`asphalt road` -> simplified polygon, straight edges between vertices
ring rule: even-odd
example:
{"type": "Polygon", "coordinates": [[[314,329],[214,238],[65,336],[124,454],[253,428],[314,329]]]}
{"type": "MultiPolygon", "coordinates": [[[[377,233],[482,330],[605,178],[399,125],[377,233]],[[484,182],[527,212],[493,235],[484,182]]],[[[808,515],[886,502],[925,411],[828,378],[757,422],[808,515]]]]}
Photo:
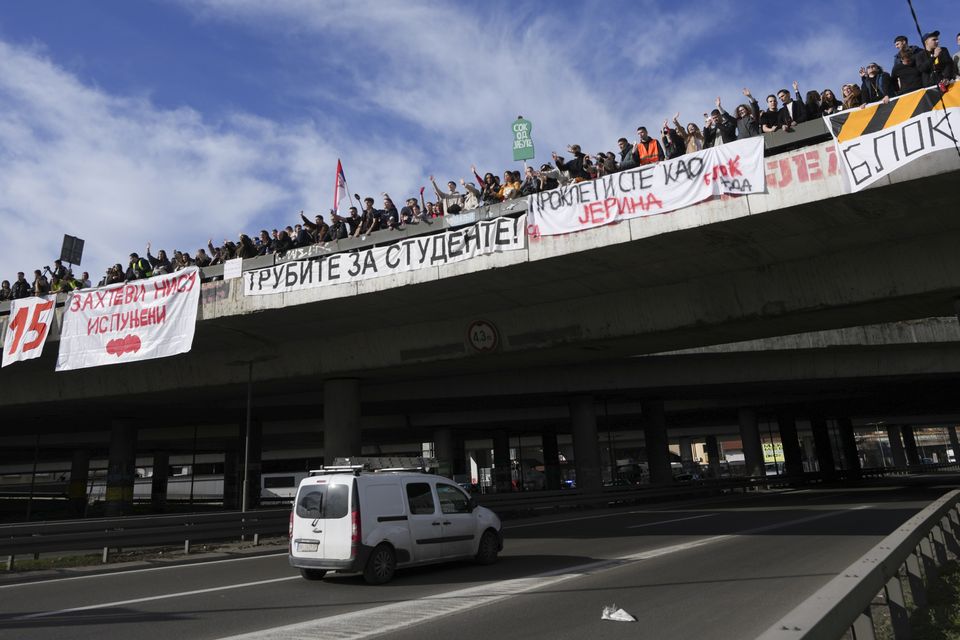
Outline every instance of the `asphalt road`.
{"type": "Polygon", "coordinates": [[[33,639],[135,638],[139,640],[221,639],[244,634],[251,640],[385,637],[394,640],[521,638],[693,638],[742,639],[756,636],[947,489],[888,488],[802,491],[729,500],[590,511],[505,523],[506,546],[498,564],[483,567],[464,562],[402,571],[387,585],[371,588],[359,576],[330,576],[320,583],[302,580],[283,554],[2,585],[0,589],[0,638],[33,639]],[[639,619],[636,623],[602,621],[602,608],[613,603],[639,619]]]}

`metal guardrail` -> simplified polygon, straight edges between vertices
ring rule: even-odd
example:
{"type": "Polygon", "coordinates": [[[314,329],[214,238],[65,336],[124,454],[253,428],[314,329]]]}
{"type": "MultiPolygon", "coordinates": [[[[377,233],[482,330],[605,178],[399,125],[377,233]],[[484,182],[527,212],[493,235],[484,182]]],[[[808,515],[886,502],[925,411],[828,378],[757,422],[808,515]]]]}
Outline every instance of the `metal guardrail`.
{"type": "MultiPolygon", "coordinates": [[[[13,524],[0,526],[0,556],[12,557],[23,554],[101,549],[104,563],[109,559],[109,549],[114,548],[176,544],[184,543],[184,553],[189,553],[191,542],[202,541],[240,539],[249,535],[257,542],[260,535],[282,534],[287,531],[290,509],[276,509],[242,512],[196,513],[181,515],[138,516],[116,518],[105,518],[13,524]]],[[[12,560],[8,560],[8,569],[12,564],[12,560]]]]}
{"type": "MultiPolygon", "coordinates": [[[[289,504],[283,507],[244,512],[237,511],[145,516],[134,516],[0,524],[0,557],[39,553],[102,549],[104,563],[109,559],[109,549],[166,545],[184,543],[184,552],[189,553],[191,542],[238,539],[252,536],[256,542],[260,535],[281,535],[287,531],[290,509],[289,504]]],[[[694,480],[667,486],[612,486],[597,490],[568,489],[553,491],[518,492],[482,494],[475,495],[478,502],[509,518],[565,509],[613,506],[661,499],[694,497],[739,491],[822,485],[825,479],[818,473],[806,473],[796,476],[760,476],[694,480]]],[[[960,465],[926,465],[909,469],[889,468],[863,469],[851,475],[838,470],[835,480],[858,478],[871,481],[894,474],[953,469],[960,465]]]]}
{"type": "Polygon", "coordinates": [[[882,592],[884,604],[887,608],[894,637],[898,640],[912,637],[905,597],[904,581],[916,606],[922,607],[927,605],[926,591],[941,565],[948,561],[948,551],[955,558],[960,557],[960,510],[960,490],[954,490],[939,499],[917,514],[760,636],[757,640],[831,640],[841,638],[849,631],[856,640],[871,640],[876,637],[876,621],[873,614],[875,597],[882,592]]]}

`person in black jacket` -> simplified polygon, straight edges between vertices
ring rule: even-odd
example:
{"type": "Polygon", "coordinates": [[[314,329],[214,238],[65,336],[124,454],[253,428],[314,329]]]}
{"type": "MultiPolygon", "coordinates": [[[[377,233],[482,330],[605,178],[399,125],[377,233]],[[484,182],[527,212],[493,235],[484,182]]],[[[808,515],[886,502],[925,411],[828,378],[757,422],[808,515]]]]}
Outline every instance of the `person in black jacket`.
{"type": "Polygon", "coordinates": [[[587,180],[590,178],[589,173],[584,169],[585,154],[582,153],[580,145],[574,144],[567,148],[574,156],[569,162],[565,162],[563,158],[554,152],[552,155],[554,162],[557,168],[562,171],[567,171],[571,180],[587,180]]]}
{"type": "Polygon", "coordinates": [[[25,278],[24,272],[18,272],[17,279],[13,284],[11,289],[13,299],[22,299],[30,296],[30,285],[25,278]]]}
{"type": "Polygon", "coordinates": [[[683,138],[673,129],[669,125],[668,121],[664,119],[661,138],[661,143],[666,159],[672,159],[684,155],[686,151],[686,144],[683,138]]]}
{"type": "Polygon", "coordinates": [[[902,48],[900,55],[900,62],[893,70],[891,74],[891,80],[898,96],[915,91],[923,88],[923,75],[917,65],[917,56],[923,54],[917,54],[902,48]]]}
{"type": "Polygon", "coordinates": [[[316,213],[314,221],[311,223],[301,210],[300,216],[314,243],[321,243],[330,241],[330,226],[324,221],[324,216],[316,213]]]}
{"type": "MultiPolygon", "coordinates": [[[[782,89],[776,93],[782,104],[779,113],[781,124],[786,128],[791,128],[807,120],[804,104],[800,101],[792,99],[790,92],[785,89],[782,89]]],[[[795,92],[799,93],[799,85],[797,81],[794,81],[793,86],[795,92]]]]}
{"type": "Polygon", "coordinates": [[[712,111],[703,131],[704,141],[704,148],[707,148],[735,141],[737,132],[737,121],[725,111],[722,106],[720,97],[717,97],[715,103],[717,108],[712,111]]]}
{"type": "Polygon", "coordinates": [[[923,84],[928,87],[952,80],[956,77],[957,71],[954,67],[954,63],[947,49],[939,45],[939,30],[923,35],[924,50],[917,56],[917,65],[923,76],[923,84]]]}
{"type": "Polygon", "coordinates": [[[173,266],[164,249],[159,250],[157,256],[153,256],[151,253],[151,244],[149,241],[146,246],[147,251],[146,258],[150,264],[152,272],[156,275],[170,273],[173,271],[173,266]]]}
{"type": "Polygon", "coordinates": [[[876,62],[869,64],[866,68],[860,67],[861,85],[861,93],[863,104],[878,102],[888,102],[890,97],[897,95],[890,74],[884,71],[876,62]]]}
{"type": "Polygon", "coordinates": [[[618,162],[618,169],[622,171],[634,168],[639,165],[639,157],[635,145],[633,145],[625,138],[618,139],[618,146],[620,150],[620,156],[618,162]]]}
{"type": "Polygon", "coordinates": [[[247,234],[240,233],[237,245],[236,258],[246,259],[255,258],[258,254],[258,250],[253,241],[247,234]]]}
{"type": "Polygon", "coordinates": [[[900,64],[902,54],[907,51],[914,59],[922,50],[921,48],[915,45],[909,45],[907,36],[899,35],[894,39],[894,45],[897,50],[897,53],[894,58],[892,70],[895,70],[898,64],[900,64]]]}

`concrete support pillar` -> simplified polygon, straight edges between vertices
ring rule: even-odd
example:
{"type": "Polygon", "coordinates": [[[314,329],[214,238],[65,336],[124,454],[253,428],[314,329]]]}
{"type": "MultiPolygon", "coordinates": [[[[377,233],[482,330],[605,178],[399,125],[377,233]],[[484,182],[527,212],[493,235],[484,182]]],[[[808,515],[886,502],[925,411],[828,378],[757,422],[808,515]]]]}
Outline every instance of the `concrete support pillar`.
{"type": "Polygon", "coordinates": [[[705,447],[708,458],[709,472],[709,477],[714,478],[720,477],[721,470],[720,467],[720,450],[718,438],[714,435],[708,435],[705,439],[705,447]]]}
{"type": "Polygon", "coordinates": [[[827,422],[825,417],[818,415],[811,417],[811,425],[816,455],[821,476],[825,479],[833,479],[836,475],[836,471],[828,428],[827,422]]]}
{"type": "Polygon", "coordinates": [[[578,396],[571,399],[569,407],[572,431],[576,472],[576,484],[578,488],[585,490],[598,490],[602,488],[601,458],[597,430],[597,425],[594,400],[592,396],[578,396]]]}
{"type": "Polygon", "coordinates": [[[452,438],[453,445],[452,472],[454,476],[469,479],[470,470],[468,466],[467,461],[464,440],[462,436],[457,435],[453,435],[452,438]]]}
{"type": "Polygon", "coordinates": [[[859,477],[861,469],[855,434],[851,418],[841,418],[837,420],[837,425],[840,438],[844,461],[844,465],[848,473],[848,477],[859,477]]]}
{"type": "Polygon", "coordinates": [[[685,469],[689,469],[693,462],[693,441],[691,437],[683,436],[678,439],[678,444],[680,457],[685,469]]]}
{"type": "Polygon", "coordinates": [[[137,431],[136,426],[131,420],[114,420],[111,425],[111,438],[106,482],[105,503],[105,516],[112,517],[126,515],[132,511],[134,486],[136,473],[136,445],[137,431]]]}
{"type": "Polygon", "coordinates": [[[901,432],[901,427],[897,425],[890,425],[886,428],[894,467],[899,468],[907,468],[907,459],[903,444],[901,432]]]}
{"type": "Polygon", "coordinates": [[[646,452],[650,476],[651,484],[665,484],[673,482],[673,476],[670,461],[664,405],[663,400],[649,400],[641,403],[642,420],[645,440],[646,452]]]}
{"type": "Polygon", "coordinates": [[[509,433],[505,431],[499,431],[494,434],[493,441],[494,456],[493,465],[493,483],[496,492],[510,492],[512,489],[512,482],[510,451],[509,433]]]}
{"type": "Polygon", "coordinates": [[[917,465],[921,463],[914,431],[913,426],[909,425],[902,426],[902,433],[908,465],[917,465]]]}
{"type": "Polygon", "coordinates": [[[166,510],[169,468],[169,453],[166,451],[155,451],[153,455],[153,467],[151,489],[151,510],[156,513],[161,513],[166,510]]]}
{"type": "Polygon", "coordinates": [[[224,453],[224,464],[223,505],[224,509],[239,510],[240,506],[241,481],[240,468],[241,455],[239,450],[235,448],[229,448],[224,453]]]}
{"type": "Polygon", "coordinates": [[[360,380],[351,378],[349,379],[333,379],[324,381],[323,387],[324,395],[324,464],[331,465],[336,457],[361,456],[360,405],[360,380]]]}
{"type": "Polygon", "coordinates": [[[71,517],[79,518],[85,515],[87,503],[87,492],[89,469],[89,451],[85,449],[74,449],[73,454],[68,489],[68,510],[71,517]]]}
{"type": "Polygon", "coordinates": [[[784,469],[786,475],[798,475],[803,473],[802,454],[797,432],[795,417],[791,414],[784,412],[777,415],[778,428],[779,432],[784,454],[784,469]]]}
{"type": "Polygon", "coordinates": [[[954,459],[956,462],[960,462],[960,440],[958,440],[957,430],[955,426],[948,426],[947,429],[949,440],[954,459]]]}
{"type": "Polygon", "coordinates": [[[545,488],[548,490],[559,490],[561,487],[561,477],[560,470],[559,449],[557,439],[557,434],[552,432],[547,432],[542,435],[542,447],[544,460],[545,480],[545,488]]]}
{"type": "Polygon", "coordinates": [[[452,430],[447,427],[442,429],[435,429],[433,434],[434,454],[437,460],[438,468],[438,474],[445,477],[452,477],[454,473],[455,442],[454,441],[452,430]]]}
{"type": "Polygon", "coordinates": [[[741,408],[738,412],[739,431],[745,460],[745,476],[765,476],[765,468],[757,414],[754,409],[741,408]]]}

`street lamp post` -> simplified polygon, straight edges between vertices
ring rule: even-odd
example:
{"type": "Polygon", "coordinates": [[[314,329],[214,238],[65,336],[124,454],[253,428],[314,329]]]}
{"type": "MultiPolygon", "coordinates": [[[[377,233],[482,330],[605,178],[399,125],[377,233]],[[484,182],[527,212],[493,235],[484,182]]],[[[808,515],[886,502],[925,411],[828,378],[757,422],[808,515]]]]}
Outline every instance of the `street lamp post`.
{"type": "Polygon", "coordinates": [[[245,438],[242,491],[241,509],[242,513],[246,513],[248,504],[249,484],[249,464],[252,412],[252,381],[253,361],[248,361],[248,378],[247,391],[246,414],[245,438]]]}

